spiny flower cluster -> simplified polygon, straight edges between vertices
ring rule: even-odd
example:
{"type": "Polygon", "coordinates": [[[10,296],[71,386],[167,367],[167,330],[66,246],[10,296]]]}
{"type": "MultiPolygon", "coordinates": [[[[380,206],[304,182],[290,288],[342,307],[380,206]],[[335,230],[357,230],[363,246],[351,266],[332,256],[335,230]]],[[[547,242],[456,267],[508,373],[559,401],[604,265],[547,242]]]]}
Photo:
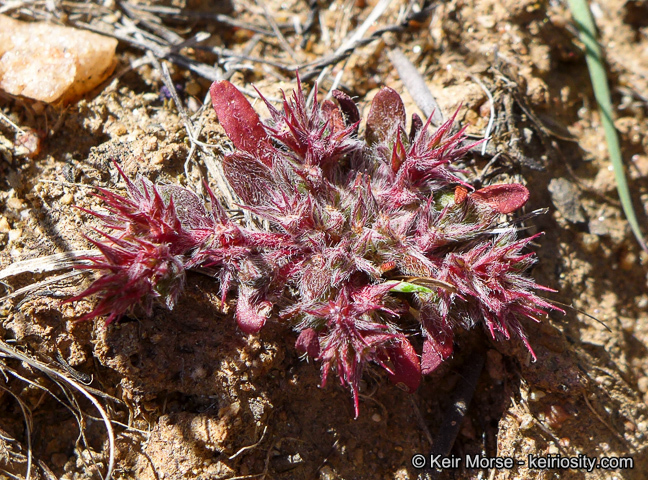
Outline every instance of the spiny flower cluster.
{"type": "Polygon", "coordinates": [[[236,301],[236,319],[243,333],[257,333],[271,316],[291,322],[299,333],[296,349],[321,362],[323,386],[332,370],[352,392],[357,417],[359,382],[367,361],[383,366],[392,380],[414,392],[423,374],[430,373],[452,354],[455,329],[484,326],[493,338],[521,337],[533,355],[519,320],[526,317],[536,320],[553,306],[533,292],[544,289],[523,273],[536,261],[532,253],[521,253],[534,237],[517,240],[515,227],[501,221],[503,216],[525,205],[529,191],[520,184],[494,185],[475,191],[461,176],[456,164],[472,146],[466,143],[463,129],[453,133],[454,117],[434,131],[415,114],[407,131],[405,106],[396,91],[385,87],[373,98],[362,138],[359,134],[360,114],[354,102],[341,91],[333,91],[334,101],[314,102],[308,107],[299,79],[297,88],[279,110],[266,101],[271,117],[263,122],[245,97],[229,81],[215,82],[210,89],[214,108],[235,149],[222,160],[225,177],[247,211],[266,221],[267,231],[233,221],[209,189],[211,208],[207,208],[197,195],[178,186],[157,186],[143,178],[134,183],[125,177],[128,198],[101,189],[101,197],[110,213],[97,215],[111,233],[99,231],[104,241],[91,240],[102,252],[87,268],[100,272],[93,284],[73,300],[97,294],[99,303],[84,319],[107,314],[109,323],[137,307],[149,315],[156,302],[172,308],[183,290],[187,269],[208,269],[218,280],[223,301],[229,297],[236,301]],[[418,322],[422,346],[418,353],[406,333],[412,322],[418,322]]]}

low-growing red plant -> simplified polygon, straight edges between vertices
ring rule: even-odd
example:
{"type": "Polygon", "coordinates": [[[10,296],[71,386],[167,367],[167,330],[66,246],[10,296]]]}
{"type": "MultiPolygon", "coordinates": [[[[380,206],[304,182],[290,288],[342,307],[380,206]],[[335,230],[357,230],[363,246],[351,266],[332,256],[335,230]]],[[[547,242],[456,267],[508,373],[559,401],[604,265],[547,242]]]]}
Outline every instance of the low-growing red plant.
{"type": "Polygon", "coordinates": [[[100,232],[104,240],[91,240],[102,252],[87,268],[99,271],[99,278],[75,299],[97,294],[100,302],[85,318],[108,314],[109,322],[139,306],[149,314],[155,301],[172,308],[184,286],[186,269],[211,269],[219,282],[223,300],[235,289],[237,322],[244,333],[257,333],[271,315],[290,322],[299,333],[296,345],[298,351],[321,362],[323,386],[332,370],[352,392],[357,417],[359,381],[368,361],[383,366],[391,379],[411,392],[418,388],[422,374],[429,374],[453,353],[454,331],[482,325],[494,339],[520,337],[533,355],[520,321],[525,317],[535,320],[555,307],[534,292],[548,289],[533,282],[525,273],[535,261],[534,253],[522,253],[532,238],[518,240],[515,226],[502,221],[502,215],[515,212],[525,204],[530,192],[521,184],[491,185],[476,191],[464,180],[456,164],[473,145],[467,143],[463,128],[455,131],[453,117],[434,131],[415,114],[407,131],[405,108],[398,92],[384,87],[372,101],[363,136],[359,136],[360,115],[354,102],[342,92],[333,91],[333,101],[307,103],[300,83],[280,110],[266,101],[271,117],[264,122],[235,86],[223,80],[211,86],[213,106],[235,149],[223,159],[224,175],[245,209],[267,222],[268,231],[232,221],[212,193],[210,210],[192,191],[176,186],[155,186],[147,180],[127,181],[128,198],[101,189],[109,214],[97,215],[112,233],[100,232]],[[406,318],[418,320],[423,349],[417,353],[406,334],[406,318]]]}

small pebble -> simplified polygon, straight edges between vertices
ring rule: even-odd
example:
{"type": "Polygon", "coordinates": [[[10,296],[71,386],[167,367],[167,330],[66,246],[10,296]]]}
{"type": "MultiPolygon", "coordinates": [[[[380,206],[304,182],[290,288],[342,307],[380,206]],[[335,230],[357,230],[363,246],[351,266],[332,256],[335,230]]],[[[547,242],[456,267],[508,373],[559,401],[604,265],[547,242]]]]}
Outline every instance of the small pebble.
{"type": "Polygon", "coordinates": [[[146,103],[150,103],[158,101],[160,99],[160,95],[155,93],[150,93],[150,92],[142,95],[142,100],[146,103]]]}
{"type": "Polygon", "coordinates": [[[633,270],[639,263],[637,256],[634,252],[628,252],[621,253],[619,260],[619,265],[622,270],[627,271],[633,270]]]}
{"type": "Polygon", "coordinates": [[[582,210],[580,199],[580,192],[575,184],[564,178],[556,178],[551,180],[548,187],[552,197],[552,201],[557,209],[566,220],[573,223],[580,223],[585,222],[585,217],[582,210]]]}
{"type": "Polygon", "coordinates": [[[556,430],[562,426],[564,422],[571,418],[568,412],[560,405],[556,404],[552,404],[545,412],[545,420],[547,425],[556,430]]]}
{"type": "Polygon", "coordinates": [[[583,233],[580,238],[580,242],[583,249],[588,253],[592,254],[596,252],[600,244],[600,240],[599,236],[589,233],[583,233]]]}
{"type": "Polygon", "coordinates": [[[17,240],[21,237],[23,232],[22,229],[13,229],[8,232],[9,243],[17,240]]]}
{"type": "Polygon", "coordinates": [[[113,126],[112,130],[112,134],[115,136],[122,136],[128,133],[126,126],[120,123],[113,126]]]}
{"type": "Polygon", "coordinates": [[[143,144],[143,148],[144,152],[152,152],[158,149],[158,143],[157,138],[153,137],[150,137],[144,141],[143,144]]]}
{"type": "Polygon", "coordinates": [[[165,161],[165,156],[162,151],[158,151],[153,154],[153,155],[151,159],[151,163],[154,165],[160,165],[164,163],[165,161]]]}
{"type": "Polygon", "coordinates": [[[74,197],[72,193],[67,193],[62,197],[60,202],[64,205],[69,205],[73,203],[74,199],[74,197]]]}
{"type": "Polygon", "coordinates": [[[197,82],[191,81],[186,84],[185,88],[185,92],[190,95],[195,96],[199,95],[201,91],[201,87],[200,86],[197,82]]]}
{"type": "Polygon", "coordinates": [[[14,197],[8,199],[6,203],[7,207],[8,207],[14,210],[21,210],[23,207],[23,201],[18,198],[14,197]]]}
{"type": "Polygon", "coordinates": [[[324,465],[319,471],[319,475],[318,475],[320,480],[336,480],[340,477],[336,474],[335,470],[328,465],[324,465]]]}
{"type": "Polygon", "coordinates": [[[537,401],[541,399],[547,395],[542,391],[540,390],[532,390],[532,391],[529,398],[530,398],[531,401],[537,401]]]}

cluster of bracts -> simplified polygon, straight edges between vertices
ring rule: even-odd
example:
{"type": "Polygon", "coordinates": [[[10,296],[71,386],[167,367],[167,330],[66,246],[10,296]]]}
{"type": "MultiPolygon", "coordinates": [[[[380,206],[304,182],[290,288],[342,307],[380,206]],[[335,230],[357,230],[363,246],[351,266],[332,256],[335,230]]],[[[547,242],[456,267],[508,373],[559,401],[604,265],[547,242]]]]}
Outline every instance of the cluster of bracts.
{"type": "Polygon", "coordinates": [[[522,251],[534,237],[518,240],[515,226],[501,219],[526,204],[529,191],[520,184],[492,185],[475,191],[463,178],[456,164],[473,145],[467,144],[463,129],[453,133],[454,117],[435,130],[414,114],[407,132],[405,107],[397,91],[385,87],[373,98],[362,137],[359,133],[360,115],[355,103],[343,92],[333,91],[333,99],[307,105],[300,82],[281,110],[266,101],[271,117],[264,122],[235,86],[225,80],[211,85],[212,104],[235,149],[222,160],[225,178],[240,200],[240,206],[270,226],[264,229],[234,221],[209,189],[209,207],[194,192],[178,186],[155,185],[143,177],[134,182],[125,177],[128,198],[103,189],[100,194],[109,214],[92,213],[103,221],[102,240],[91,240],[101,252],[87,267],[99,273],[92,285],[72,300],[97,295],[97,305],[84,319],[107,315],[108,323],[137,308],[149,315],[159,302],[172,309],[184,289],[187,269],[215,272],[223,302],[236,300],[236,320],[243,333],[257,333],[271,317],[291,322],[298,333],[296,349],[321,363],[322,385],[332,370],[352,391],[357,417],[359,380],[368,361],[382,366],[393,381],[414,392],[422,378],[453,354],[454,330],[482,325],[495,338],[521,337],[533,355],[519,320],[526,317],[536,320],[554,306],[533,292],[545,289],[524,274],[536,257],[522,251]],[[423,345],[417,353],[405,333],[413,322],[417,322],[423,345]]]}

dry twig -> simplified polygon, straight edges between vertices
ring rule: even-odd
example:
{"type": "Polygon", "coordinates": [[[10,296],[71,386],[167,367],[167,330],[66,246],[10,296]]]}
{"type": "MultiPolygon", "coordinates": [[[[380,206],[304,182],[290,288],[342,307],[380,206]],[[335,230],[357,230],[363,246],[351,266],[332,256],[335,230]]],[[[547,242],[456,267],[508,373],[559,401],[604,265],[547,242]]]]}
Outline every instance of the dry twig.
{"type": "MultiPolygon", "coordinates": [[[[91,395],[87,388],[75,380],[37,360],[30,357],[12,347],[3,341],[0,341],[0,351],[8,357],[23,362],[46,375],[61,387],[62,391],[75,406],[77,410],[72,409],[50,391],[46,389],[48,392],[73,412],[79,424],[80,430],[80,435],[84,437],[82,415],[75,398],[70,396],[68,390],[62,386],[65,385],[71,387],[79,392],[89,400],[99,412],[106,427],[109,443],[109,459],[104,480],[109,480],[112,475],[114,465],[115,447],[115,440],[111,422],[105,410],[95,397],[91,395]]],[[[27,382],[39,388],[46,388],[30,380],[19,374],[14,370],[2,364],[2,371],[10,373],[14,376],[27,382]]]]}

